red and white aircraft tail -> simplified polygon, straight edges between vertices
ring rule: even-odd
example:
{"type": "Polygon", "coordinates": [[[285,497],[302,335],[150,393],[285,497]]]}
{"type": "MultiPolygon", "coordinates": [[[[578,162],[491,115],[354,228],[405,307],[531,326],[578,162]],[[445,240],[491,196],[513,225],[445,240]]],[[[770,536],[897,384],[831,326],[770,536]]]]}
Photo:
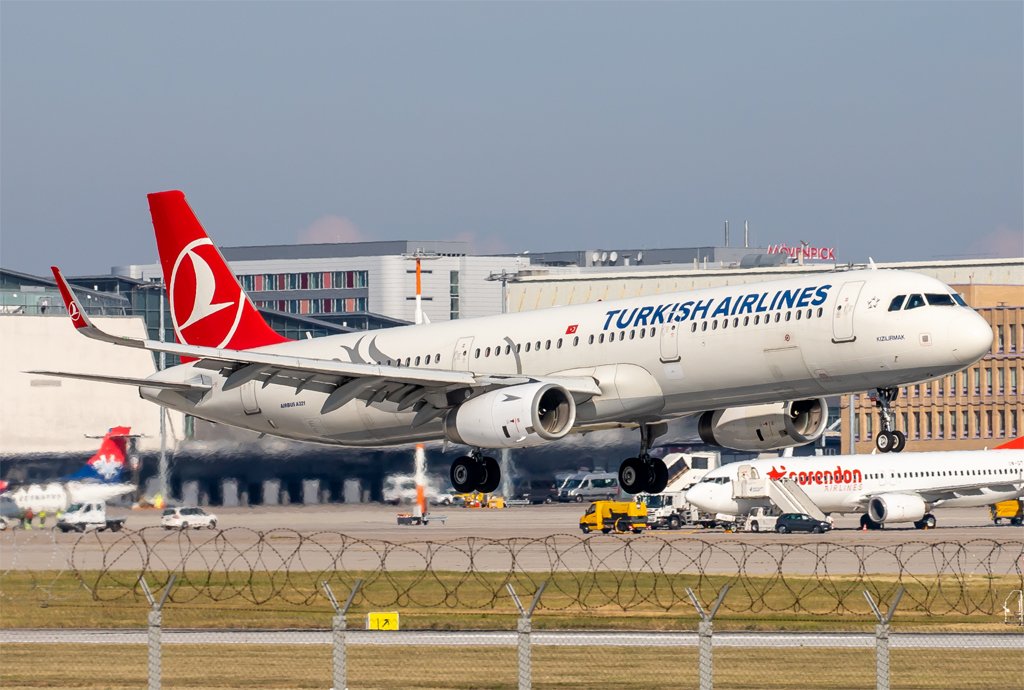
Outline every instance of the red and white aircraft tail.
{"type": "Polygon", "coordinates": [[[166,287],[170,303],[170,312],[177,339],[182,344],[241,350],[280,343],[287,340],[269,327],[242,289],[220,252],[208,236],[186,200],[183,192],[174,190],[149,194],[148,198],[166,287]]]}

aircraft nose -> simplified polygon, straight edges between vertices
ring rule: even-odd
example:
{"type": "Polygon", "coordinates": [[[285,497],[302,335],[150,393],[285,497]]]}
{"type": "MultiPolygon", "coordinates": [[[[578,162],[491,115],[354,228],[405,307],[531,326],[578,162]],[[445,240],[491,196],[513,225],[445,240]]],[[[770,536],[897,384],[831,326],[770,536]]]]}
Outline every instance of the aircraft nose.
{"type": "Polygon", "coordinates": [[[707,506],[709,497],[709,486],[702,484],[697,484],[689,489],[685,494],[685,498],[686,502],[693,505],[702,510],[707,510],[707,506]]]}
{"type": "Polygon", "coordinates": [[[991,350],[993,339],[992,327],[976,312],[963,313],[966,318],[953,320],[950,324],[952,330],[953,356],[959,363],[970,364],[978,360],[991,350]]]}

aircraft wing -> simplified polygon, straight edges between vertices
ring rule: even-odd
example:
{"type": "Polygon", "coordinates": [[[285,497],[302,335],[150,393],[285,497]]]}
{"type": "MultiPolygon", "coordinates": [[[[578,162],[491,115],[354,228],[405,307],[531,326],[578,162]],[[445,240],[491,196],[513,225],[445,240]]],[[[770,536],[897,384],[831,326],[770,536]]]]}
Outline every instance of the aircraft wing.
{"type": "MultiPolygon", "coordinates": [[[[460,388],[489,389],[537,381],[559,384],[583,401],[602,392],[592,377],[539,377],[520,375],[477,374],[467,371],[392,366],[346,362],[335,359],[313,358],[254,350],[237,350],[170,343],[112,335],[95,326],[81,307],[70,286],[57,267],[51,267],[74,327],[81,333],[90,338],[118,345],[198,359],[194,366],[199,369],[214,370],[227,377],[222,389],[228,391],[252,381],[261,382],[264,387],[273,384],[294,387],[297,392],[307,389],[329,393],[320,412],[327,413],[356,398],[367,399],[367,405],[385,400],[397,401],[399,410],[428,408],[413,424],[424,423],[435,417],[429,413],[448,406],[433,396],[433,405],[426,402],[432,393],[442,393],[460,388]]],[[[35,372],[51,375],[64,375],[57,372],[35,372]]],[[[154,381],[153,387],[163,387],[160,381],[154,381]]],[[[71,377],[86,378],[80,374],[71,377]]]]}
{"type": "Polygon", "coordinates": [[[115,376],[72,372],[37,370],[29,370],[24,373],[50,376],[135,386],[145,386],[180,391],[205,391],[210,390],[212,386],[200,383],[160,381],[144,378],[115,376]]]}

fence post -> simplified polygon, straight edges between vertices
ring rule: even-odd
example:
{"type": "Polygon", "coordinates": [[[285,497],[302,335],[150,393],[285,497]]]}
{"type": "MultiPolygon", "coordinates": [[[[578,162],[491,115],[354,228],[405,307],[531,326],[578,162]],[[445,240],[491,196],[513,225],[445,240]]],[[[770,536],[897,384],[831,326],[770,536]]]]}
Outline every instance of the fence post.
{"type": "Polygon", "coordinates": [[[517,625],[518,663],[518,690],[529,690],[532,686],[532,664],[531,649],[532,615],[540,600],[542,594],[549,581],[545,580],[539,586],[528,609],[525,609],[510,582],[506,584],[507,589],[520,614],[517,625]]]}
{"type": "Polygon", "coordinates": [[[864,595],[878,621],[876,628],[876,690],[889,690],[890,684],[889,641],[890,624],[900,600],[905,590],[902,584],[896,592],[894,599],[887,613],[883,615],[868,591],[864,590],[864,595]]]}
{"type": "Polygon", "coordinates": [[[322,586],[335,611],[335,615],[332,620],[332,690],[346,690],[347,686],[346,630],[346,615],[362,583],[362,579],[357,579],[344,605],[339,604],[326,580],[322,582],[322,586]]]}
{"type": "Polygon", "coordinates": [[[700,690],[713,690],[713,620],[729,589],[729,585],[725,584],[720,592],[715,602],[709,611],[704,610],[692,589],[688,587],[686,591],[691,601],[701,618],[698,628],[698,658],[699,686],[700,690]]]}
{"type": "Polygon", "coordinates": [[[140,577],[139,582],[151,607],[148,617],[148,690],[160,690],[162,675],[162,646],[161,642],[162,610],[175,581],[177,573],[171,573],[161,597],[157,602],[144,578],[140,577]]]}

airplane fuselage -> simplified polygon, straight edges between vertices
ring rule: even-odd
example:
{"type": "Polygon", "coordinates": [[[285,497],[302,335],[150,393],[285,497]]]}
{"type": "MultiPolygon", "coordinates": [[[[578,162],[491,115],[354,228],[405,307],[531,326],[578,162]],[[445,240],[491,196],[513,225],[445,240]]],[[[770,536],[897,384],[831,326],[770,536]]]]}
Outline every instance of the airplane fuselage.
{"type": "Polygon", "coordinates": [[[736,516],[747,515],[752,508],[771,505],[765,498],[734,498],[733,484],[742,468],[749,467],[755,478],[779,479],[784,477],[795,481],[817,507],[825,513],[851,513],[864,512],[871,497],[890,495],[916,495],[922,497],[927,510],[937,507],[970,507],[983,506],[1024,496],[1024,450],[988,450],[984,451],[954,451],[842,456],[784,457],[728,464],[707,474],[701,482],[688,491],[686,499],[702,510],[736,516]]]}
{"type": "MultiPolygon", "coordinates": [[[[992,329],[972,310],[960,304],[889,310],[895,295],[954,295],[946,285],[927,276],[897,271],[863,270],[818,274],[778,281],[701,290],[287,342],[253,349],[259,352],[431,370],[469,371],[476,375],[592,377],[601,394],[577,401],[575,429],[666,420],[713,409],[818,397],[905,385],[957,372],[989,351],[992,329]]],[[[393,400],[355,399],[334,410],[320,413],[329,391],[255,382],[224,391],[224,373],[189,363],[157,373],[154,380],[207,383],[213,387],[201,396],[142,386],[143,397],[202,418],[289,438],[352,446],[374,446],[434,440],[445,437],[442,418],[413,428],[414,410],[400,410],[393,400]]]]}

